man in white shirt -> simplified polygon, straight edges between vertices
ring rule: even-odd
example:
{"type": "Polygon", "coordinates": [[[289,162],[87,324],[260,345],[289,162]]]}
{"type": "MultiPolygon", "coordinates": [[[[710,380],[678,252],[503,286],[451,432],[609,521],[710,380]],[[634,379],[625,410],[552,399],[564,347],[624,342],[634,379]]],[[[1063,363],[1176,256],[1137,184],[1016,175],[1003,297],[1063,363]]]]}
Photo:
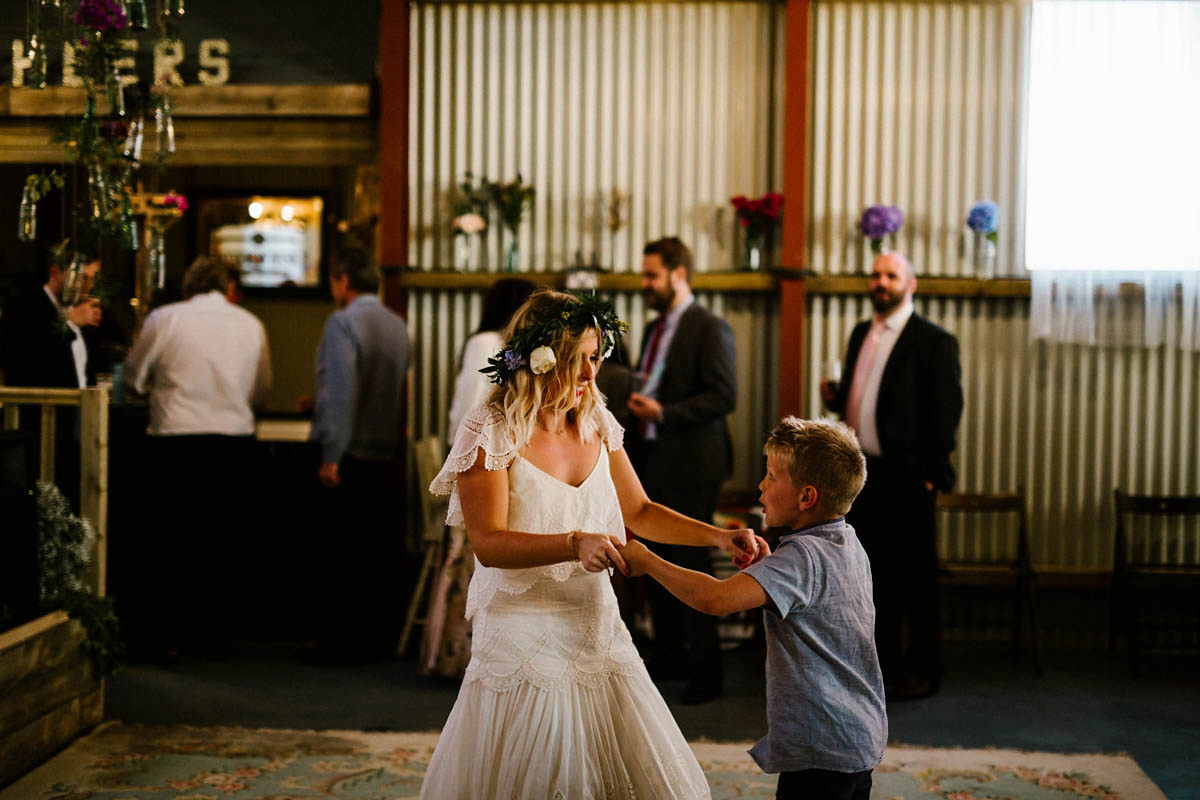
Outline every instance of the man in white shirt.
{"type": "Polygon", "coordinates": [[[255,407],[263,405],[272,380],[267,339],[263,324],[250,313],[226,300],[230,268],[214,258],[200,257],[187,269],[183,282],[184,300],[155,309],[147,318],[126,360],[125,379],[138,394],[149,394],[150,480],[163,526],[157,573],[163,579],[155,609],[163,614],[159,655],[173,661],[181,645],[195,643],[207,654],[221,654],[227,647],[231,574],[249,502],[250,465],[254,457],[255,407]]]}
{"type": "Polygon", "coordinates": [[[871,559],[876,610],[876,641],[889,699],[923,698],[937,691],[941,675],[935,512],[936,491],[950,491],[956,475],[951,460],[963,407],[957,338],[914,312],[912,299],[918,282],[912,264],[899,253],[887,253],[875,259],[868,292],[875,312],[872,320],[863,321],[852,331],[846,358],[848,380],[838,385],[822,382],[822,397],[832,410],[842,413],[857,435],[867,460],[867,483],[847,516],[871,559]]]}

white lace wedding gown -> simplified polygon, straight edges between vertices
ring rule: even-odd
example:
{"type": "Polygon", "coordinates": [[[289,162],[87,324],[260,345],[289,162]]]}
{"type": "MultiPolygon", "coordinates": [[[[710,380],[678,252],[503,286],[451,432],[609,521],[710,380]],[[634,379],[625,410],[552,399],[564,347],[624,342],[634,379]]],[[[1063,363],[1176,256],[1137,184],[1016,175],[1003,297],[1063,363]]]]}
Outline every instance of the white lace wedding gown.
{"type": "MultiPolygon", "coordinates": [[[[526,569],[487,568],[478,563],[467,594],[466,615],[474,620],[471,657],[460,691],[431,759],[419,796],[428,800],[585,800],[616,798],[645,800],[710,798],[703,772],[646,670],[619,615],[608,573],[588,573],[576,561],[526,569]]],[[[610,472],[608,451],[621,448],[623,432],[609,411],[601,409],[598,435],[605,444],[591,473],[577,488],[557,480],[519,456],[500,414],[482,405],[464,417],[447,461],[429,489],[450,496],[448,523],[463,524],[456,483],[458,473],[472,466],[483,446],[488,469],[509,469],[509,528],[553,535],[575,530],[610,534],[624,540],[623,520],[610,472]]]]}

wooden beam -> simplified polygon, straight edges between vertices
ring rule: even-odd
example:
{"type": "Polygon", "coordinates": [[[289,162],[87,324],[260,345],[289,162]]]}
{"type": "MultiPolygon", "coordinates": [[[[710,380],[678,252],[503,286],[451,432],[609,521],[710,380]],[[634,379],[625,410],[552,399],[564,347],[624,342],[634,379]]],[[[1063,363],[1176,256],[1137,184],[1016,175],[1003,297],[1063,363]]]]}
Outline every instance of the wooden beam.
{"type": "MultiPolygon", "coordinates": [[[[807,180],[808,122],[809,29],[811,10],[811,0],[788,0],[786,7],[786,45],[784,90],[784,115],[783,192],[786,204],[784,212],[780,260],[783,267],[799,274],[806,266],[805,226],[808,215],[807,180]]],[[[805,287],[786,280],[781,291],[779,389],[779,414],[783,416],[800,413],[804,367],[805,287]]]]}
{"type": "MultiPolygon", "coordinates": [[[[960,298],[1028,298],[1030,294],[1030,280],[1016,278],[986,279],[943,277],[918,277],[917,295],[960,298]]],[[[865,295],[868,289],[869,278],[864,275],[812,275],[805,278],[808,293],[815,295],[865,295]]]]}
{"type": "Polygon", "coordinates": [[[81,515],[91,524],[96,537],[94,559],[89,568],[90,588],[98,597],[106,594],[107,562],[107,516],[108,494],[109,428],[109,390],[106,386],[82,390],[80,419],[81,441],[81,483],[80,487],[81,515]]]}
{"type": "MultiPolygon", "coordinates": [[[[410,0],[381,0],[379,93],[380,97],[379,142],[380,182],[379,265],[399,269],[408,266],[409,193],[409,152],[410,0]]],[[[385,304],[402,314],[407,312],[403,278],[390,269],[385,275],[382,298],[385,304]]]]}
{"type": "MultiPolygon", "coordinates": [[[[169,93],[175,119],[191,117],[354,117],[367,118],[371,115],[370,88],[367,84],[305,85],[266,85],[229,84],[217,87],[195,85],[172,88],[169,93]]],[[[42,89],[0,87],[0,116],[23,117],[53,117],[83,113],[86,97],[84,88],[64,87],[49,87],[42,89]]]]}
{"type": "MultiPolygon", "coordinates": [[[[369,119],[331,118],[300,119],[282,118],[187,118],[176,121],[177,150],[169,162],[174,166],[229,165],[318,166],[347,166],[374,163],[377,157],[377,126],[369,119]]],[[[57,164],[64,160],[65,148],[50,143],[51,123],[44,120],[6,120],[0,117],[0,163],[33,164],[57,164]]],[[[143,158],[150,163],[155,156],[153,135],[146,137],[143,158]]]]}

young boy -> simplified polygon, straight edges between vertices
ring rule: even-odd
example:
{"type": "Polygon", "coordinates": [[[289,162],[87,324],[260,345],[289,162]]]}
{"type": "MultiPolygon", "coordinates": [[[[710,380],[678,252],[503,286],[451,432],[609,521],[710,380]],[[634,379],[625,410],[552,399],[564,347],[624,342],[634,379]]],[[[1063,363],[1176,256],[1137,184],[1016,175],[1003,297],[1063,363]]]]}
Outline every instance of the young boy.
{"type": "Polygon", "coordinates": [[[716,615],[763,607],[765,620],[768,733],[748,752],[766,773],[780,773],[776,798],[868,800],[872,770],[880,763],[888,736],[883,683],[874,642],[874,611],[869,560],[844,516],[865,482],[865,461],[854,433],[842,423],[786,418],[775,427],[765,446],[767,473],[759,487],[768,526],[789,528],[771,554],[760,540],[760,552],[769,554],[724,581],[665,562],[634,540],[621,551],[632,574],[649,574],[683,602],[703,612],[716,615]]]}

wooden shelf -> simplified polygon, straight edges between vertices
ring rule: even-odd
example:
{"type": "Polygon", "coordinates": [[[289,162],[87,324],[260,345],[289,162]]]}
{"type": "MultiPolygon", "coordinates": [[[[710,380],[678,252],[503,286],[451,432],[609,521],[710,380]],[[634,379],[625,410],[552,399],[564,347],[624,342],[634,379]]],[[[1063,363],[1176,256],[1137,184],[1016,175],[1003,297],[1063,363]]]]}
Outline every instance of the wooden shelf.
{"type": "MultiPolygon", "coordinates": [[[[326,117],[368,117],[371,113],[369,84],[309,85],[227,85],[215,87],[196,85],[173,87],[169,94],[175,119],[190,117],[298,117],[303,118],[326,117]]],[[[49,117],[82,113],[85,105],[85,89],[76,87],[49,86],[43,89],[0,86],[0,116],[23,117],[49,117]]]]}
{"type": "MultiPolygon", "coordinates": [[[[496,280],[507,277],[517,277],[529,280],[539,285],[560,288],[565,286],[567,272],[465,272],[434,270],[405,270],[398,273],[403,287],[411,289],[436,290],[481,290],[489,288],[496,280]]],[[[778,279],[774,274],[757,272],[698,272],[693,275],[692,288],[698,291],[747,292],[772,292],[777,288],[778,279]]],[[[602,273],[597,276],[597,288],[602,291],[640,291],[642,283],[641,273],[602,273]]]]}
{"type": "MultiPolygon", "coordinates": [[[[1004,278],[988,279],[945,277],[918,277],[917,294],[921,296],[964,298],[1028,298],[1030,294],[1030,280],[1021,278],[1004,278]]],[[[864,295],[867,291],[869,279],[866,275],[806,275],[805,287],[807,294],[828,295],[864,295]]]]}

